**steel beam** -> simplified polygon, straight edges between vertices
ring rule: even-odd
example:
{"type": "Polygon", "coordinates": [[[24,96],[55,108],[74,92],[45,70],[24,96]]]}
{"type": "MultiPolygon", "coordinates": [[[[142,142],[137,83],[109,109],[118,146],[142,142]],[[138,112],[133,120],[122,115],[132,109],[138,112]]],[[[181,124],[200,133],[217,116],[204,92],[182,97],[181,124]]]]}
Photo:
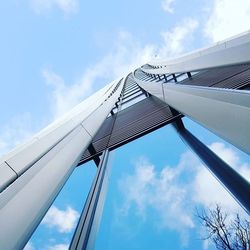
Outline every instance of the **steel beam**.
{"type": "Polygon", "coordinates": [[[98,170],[89,193],[81,215],[79,221],[69,248],[71,250],[93,249],[94,245],[94,241],[96,234],[96,232],[100,222],[100,217],[104,203],[104,198],[107,185],[107,172],[106,172],[108,160],[109,151],[105,150],[99,165],[98,166],[98,170]]]}
{"type": "Polygon", "coordinates": [[[89,153],[92,155],[94,155],[93,159],[97,167],[99,165],[100,161],[100,160],[99,156],[98,156],[96,151],[92,143],[90,143],[88,149],[89,153]]]}
{"type": "Polygon", "coordinates": [[[192,150],[196,154],[212,173],[225,187],[244,209],[250,214],[250,183],[246,180],[232,168],[226,163],[221,159],[211,150],[199,140],[190,132],[185,128],[181,120],[180,120],[174,124],[177,131],[181,138],[192,150]]]}

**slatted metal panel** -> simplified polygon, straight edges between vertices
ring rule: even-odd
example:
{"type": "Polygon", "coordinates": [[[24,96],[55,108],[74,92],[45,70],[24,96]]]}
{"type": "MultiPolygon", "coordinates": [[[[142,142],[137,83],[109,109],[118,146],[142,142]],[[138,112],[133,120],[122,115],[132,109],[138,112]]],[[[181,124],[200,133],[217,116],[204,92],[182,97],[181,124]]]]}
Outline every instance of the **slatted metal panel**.
{"type": "Polygon", "coordinates": [[[243,87],[249,84],[250,72],[250,67],[249,63],[244,65],[239,65],[220,68],[212,69],[207,70],[203,72],[201,72],[191,78],[186,79],[178,83],[188,85],[205,86],[223,88],[229,88],[234,89],[243,87]]]}
{"type": "Polygon", "coordinates": [[[124,143],[124,142],[129,141],[133,138],[145,132],[164,124],[165,125],[173,119],[173,116],[169,108],[169,106],[158,99],[154,97],[150,97],[145,99],[134,105],[127,108],[119,113],[115,122],[113,131],[110,140],[109,147],[114,147],[124,143]]]}
{"type": "MultiPolygon", "coordinates": [[[[103,125],[94,138],[92,143],[96,151],[95,155],[90,153],[87,149],[78,165],[90,160],[95,156],[101,154],[101,152],[107,148],[114,149],[128,142],[137,138],[173,121],[182,115],[173,116],[168,105],[156,98],[151,96],[117,113],[113,116],[107,118],[103,125]]],[[[243,65],[238,65],[212,69],[203,71],[191,77],[177,83],[180,84],[202,86],[222,88],[241,89],[250,90],[250,64],[245,64],[243,65]]],[[[126,86],[125,86],[124,91],[129,90],[135,83],[131,77],[128,77],[126,86]]],[[[145,74],[141,70],[137,70],[142,78],[145,74]]]]}
{"type": "Polygon", "coordinates": [[[212,87],[223,88],[228,88],[235,89],[242,88],[250,84],[250,69],[249,69],[233,76],[217,83],[212,86],[212,87]]]}
{"type": "Polygon", "coordinates": [[[92,159],[95,155],[100,155],[103,150],[107,148],[114,149],[123,145],[142,136],[159,128],[169,123],[182,116],[181,113],[173,116],[168,105],[156,98],[151,96],[119,112],[112,117],[108,117],[104,123],[101,128],[93,139],[92,143],[97,153],[91,155],[87,149],[81,159],[78,165],[80,165],[92,159]]]}
{"type": "MultiPolygon", "coordinates": [[[[242,89],[249,90],[250,79],[250,64],[243,64],[239,65],[230,66],[215,68],[201,71],[197,73],[190,78],[188,76],[189,72],[184,72],[183,74],[175,75],[177,79],[177,84],[200,86],[234,89],[242,89]],[[184,80],[180,80],[183,76],[187,76],[184,80]]],[[[155,74],[150,75],[145,73],[140,69],[135,70],[135,77],[148,83],[153,82],[158,82],[162,84],[168,84],[169,81],[172,82],[170,78],[173,75],[164,75],[166,76],[155,74]],[[167,78],[168,82],[165,82],[167,78]]]]}

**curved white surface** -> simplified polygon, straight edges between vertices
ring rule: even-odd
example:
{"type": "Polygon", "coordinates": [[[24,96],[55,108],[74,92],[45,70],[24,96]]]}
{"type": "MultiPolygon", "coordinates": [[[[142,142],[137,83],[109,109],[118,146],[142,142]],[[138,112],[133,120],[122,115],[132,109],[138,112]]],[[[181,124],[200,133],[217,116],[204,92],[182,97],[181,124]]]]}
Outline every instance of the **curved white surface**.
{"type": "Polygon", "coordinates": [[[36,140],[32,140],[27,144],[16,151],[15,150],[9,155],[7,155],[6,162],[0,165],[0,177],[4,168],[4,176],[9,179],[4,181],[9,182],[14,179],[11,171],[10,174],[7,163],[19,173],[23,172],[13,183],[3,190],[0,196],[0,221],[1,225],[0,234],[0,249],[22,249],[25,245],[35,229],[42,219],[48,209],[68,178],[85,150],[113,107],[119,96],[123,87],[124,81],[122,80],[117,90],[114,93],[114,89],[119,81],[114,82],[89,100],[79,105],[75,110],[74,115],[71,113],[67,116],[49,127],[39,134],[41,137],[36,140]],[[41,152],[44,153],[41,157],[41,152]]]}
{"type": "Polygon", "coordinates": [[[152,62],[148,64],[154,67],[161,67],[159,68],[154,68],[150,69],[146,68],[142,68],[140,69],[146,73],[153,74],[167,74],[187,72],[193,71],[197,71],[210,68],[226,66],[250,62],[250,31],[248,31],[239,35],[220,42],[208,48],[203,49],[189,53],[181,57],[170,60],[164,60],[152,62]]]}
{"type": "Polygon", "coordinates": [[[250,117],[250,92],[242,90],[235,90],[206,87],[201,87],[167,83],[168,84],[154,83],[154,84],[142,81],[138,79],[133,75],[136,82],[144,89],[153,95],[157,97],[188,117],[199,123],[208,129],[247,153],[250,154],[250,135],[249,131],[250,117]]]}

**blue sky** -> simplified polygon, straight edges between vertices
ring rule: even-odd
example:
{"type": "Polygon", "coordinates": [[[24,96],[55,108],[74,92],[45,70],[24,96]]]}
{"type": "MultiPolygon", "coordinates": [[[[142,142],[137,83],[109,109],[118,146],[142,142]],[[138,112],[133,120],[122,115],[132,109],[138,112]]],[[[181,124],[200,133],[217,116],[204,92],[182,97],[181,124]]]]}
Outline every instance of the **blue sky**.
{"type": "MultiPolygon", "coordinates": [[[[25,140],[88,96],[115,78],[156,57],[169,58],[210,44],[250,29],[250,2],[246,0],[185,0],[118,1],[110,0],[105,1],[53,0],[10,0],[0,2],[0,28],[1,32],[0,47],[1,96],[0,101],[0,154],[4,153],[25,140]]],[[[223,190],[182,143],[169,125],[114,152],[114,162],[110,179],[110,185],[99,233],[97,237],[96,249],[213,249],[209,243],[200,241],[202,231],[193,214],[194,205],[207,207],[216,202],[220,202],[226,210],[231,212],[241,209],[223,190]],[[129,184],[130,190],[124,190],[129,184]]],[[[35,233],[26,249],[67,249],[68,244],[92,179],[95,173],[95,168],[93,162],[76,169],[72,176],[46,217],[35,233]]],[[[249,179],[249,157],[187,119],[186,123],[190,130],[245,176],[249,179]]]]}

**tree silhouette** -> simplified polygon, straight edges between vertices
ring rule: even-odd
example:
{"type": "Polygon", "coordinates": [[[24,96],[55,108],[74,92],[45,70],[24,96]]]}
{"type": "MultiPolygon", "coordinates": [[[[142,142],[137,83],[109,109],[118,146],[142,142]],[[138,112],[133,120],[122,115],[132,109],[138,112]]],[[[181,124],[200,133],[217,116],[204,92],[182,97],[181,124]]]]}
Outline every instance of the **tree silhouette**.
{"type": "Polygon", "coordinates": [[[203,208],[202,212],[197,210],[197,215],[200,220],[202,224],[206,229],[207,233],[207,237],[204,239],[211,239],[217,249],[222,250],[250,250],[250,223],[247,219],[243,219],[237,214],[233,219],[229,219],[228,213],[223,212],[220,206],[216,205],[215,209],[208,209],[206,212],[203,208]]]}

